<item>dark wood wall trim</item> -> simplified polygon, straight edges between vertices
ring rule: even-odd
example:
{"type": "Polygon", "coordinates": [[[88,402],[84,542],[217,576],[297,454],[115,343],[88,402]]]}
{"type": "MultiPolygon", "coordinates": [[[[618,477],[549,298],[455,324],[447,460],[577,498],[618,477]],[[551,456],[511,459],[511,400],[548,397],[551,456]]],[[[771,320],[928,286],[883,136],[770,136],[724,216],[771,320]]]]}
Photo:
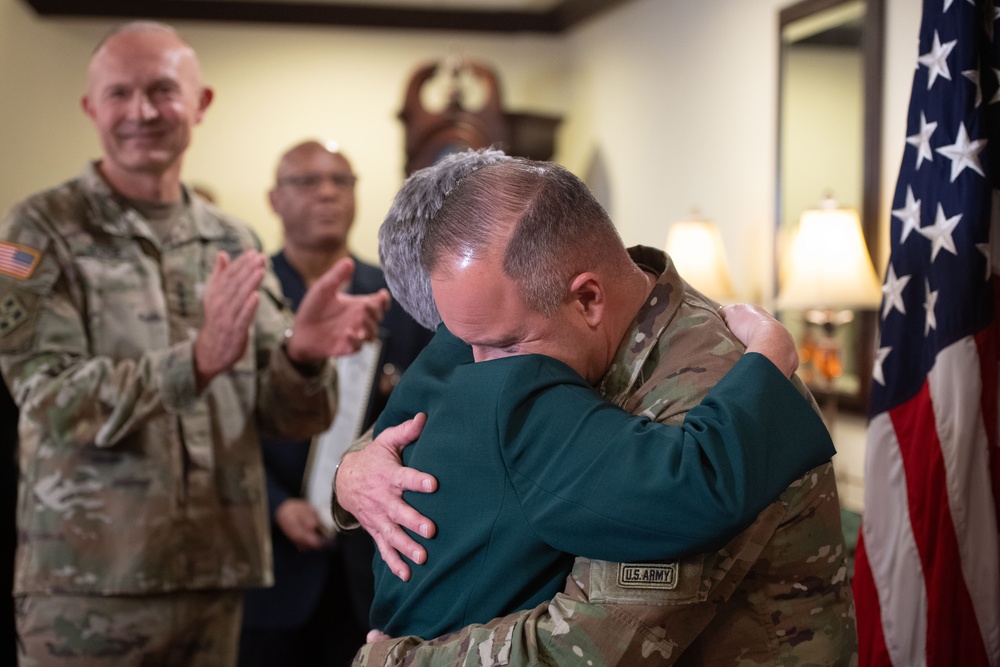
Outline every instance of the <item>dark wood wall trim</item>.
{"type": "Polygon", "coordinates": [[[564,0],[549,12],[550,19],[555,25],[558,32],[568,29],[616,6],[623,5],[630,0],[564,0]]]}
{"type": "Polygon", "coordinates": [[[469,31],[506,33],[517,32],[558,33],[628,0],[565,0],[547,12],[526,12],[422,9],[344,3],[280,2],[265,0],[227,1],[223,0],[119,0],[24,0],[39,16],[139,18],[166,20],[192,20],[349,26],[358,27],[469,31]]]}

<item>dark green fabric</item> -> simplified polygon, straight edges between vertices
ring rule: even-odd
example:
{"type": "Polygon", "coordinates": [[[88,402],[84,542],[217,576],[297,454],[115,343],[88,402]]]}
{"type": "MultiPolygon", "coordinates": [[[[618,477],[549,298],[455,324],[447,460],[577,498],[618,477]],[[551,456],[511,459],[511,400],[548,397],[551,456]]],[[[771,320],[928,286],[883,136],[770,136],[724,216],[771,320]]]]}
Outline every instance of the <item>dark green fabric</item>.
{"type": "Polygon", "coordinates": [[[628,414],[601,399],[594,389],[564,363],[539,355],[524,355],[473,364],[470,349],[443,328],[405,374],[376,425],[376,433],[423,410],[429,415],[422,437],[404,451],[404,464],[436,475],[440,489],[434,494],[406,493],[406,501],[438,524],[438,535],[429,541],[415,536],[428,550],[428,564],[412,566],[412,580],[402,583],[375,558],[376,595],[371,624],[392,636],[411,635],[432,637],[540,603],[562,589],[574,555],[617,561],[661,560],[718,548],[745,527],[796,478],[831,457],[835,449],[821,420],[803,398],[769,361],[757,354],[746,355],[677,428],[628,414]]]}

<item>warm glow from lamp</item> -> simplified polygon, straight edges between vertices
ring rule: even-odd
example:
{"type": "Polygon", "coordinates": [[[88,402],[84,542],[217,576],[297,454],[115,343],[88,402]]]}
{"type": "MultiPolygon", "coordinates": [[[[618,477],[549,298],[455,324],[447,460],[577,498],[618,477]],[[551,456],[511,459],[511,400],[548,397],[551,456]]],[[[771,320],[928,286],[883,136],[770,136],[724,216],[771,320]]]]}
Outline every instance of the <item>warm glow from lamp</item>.
{"type": "Polygon", "coordinates": [[[824,381],[824,386],[830,393],[822,410],[831,429],[836,417],[836,381],[842,374],[841,345],[836,333],[837,327],[850,321],[854,316],[853,309],[877,308],[881,298],[881,290],[862,233],[858,214],[855,210],[838,208],[835,202],[829,198],[821,202],[820,208],[804,211],[797,231],[782,263],[781,288],[777,298],[777,307],[784,310],[797,309],[805,311],[806,324],[799,344],[800,372],[807,383],[813,380],[813,373],[824,381]],[[813,327],[818,325],[818,336],[813,327]]]}
{"type": "Polygon", "coordinates": [[[734,297],[732,285],[730,280],[722,238],[718,228],[711,222],[696,220],[673,223],[669,230],[666,245],[666,252],[670,256],[682,278],[711,299],[721,302],[731,301],[734,297]]]}
{"type": "Polygon", "coordinates": [[[852,309],[875,308],[880,304],[881,290],[862,233],[858,215],[854,210],[837,208],[834,201],[826,199],[819,209],[807,210],[802,215],[799,228],[783,263],[781,288],[777,300],[778,307],[784,309],[852,309]]]}

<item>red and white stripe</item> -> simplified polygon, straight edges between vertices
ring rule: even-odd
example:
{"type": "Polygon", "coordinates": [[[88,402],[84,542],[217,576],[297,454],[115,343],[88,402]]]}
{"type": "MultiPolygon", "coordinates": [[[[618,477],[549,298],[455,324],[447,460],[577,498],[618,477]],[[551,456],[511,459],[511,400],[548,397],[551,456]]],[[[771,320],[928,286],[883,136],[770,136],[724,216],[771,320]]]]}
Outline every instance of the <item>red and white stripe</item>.
{"type": "Polygon", "coordinates": [[[987,330],[961,340],[940,351],[921,391],[905,404],[873,418],[869,426],[866,466],[865,511],[856,562],[855,589],[863,665],[1000,667],[1000,452],[997,439],[998,388],[997,325],[995,320],[987,330]]]}

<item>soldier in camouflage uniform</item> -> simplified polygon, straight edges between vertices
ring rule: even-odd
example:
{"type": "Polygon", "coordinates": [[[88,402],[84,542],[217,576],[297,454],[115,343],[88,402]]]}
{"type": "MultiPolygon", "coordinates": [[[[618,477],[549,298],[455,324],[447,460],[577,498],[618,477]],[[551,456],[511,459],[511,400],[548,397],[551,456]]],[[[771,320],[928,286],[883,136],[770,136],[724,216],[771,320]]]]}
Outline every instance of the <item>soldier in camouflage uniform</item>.
{"type": "MultiPolygon", "coordinates": [[[[827,462],[794,483],[743,532],[720,551],[670,563],[609,563],[578,558],[565,591],[548,604],[430,641],[407,637],[366,645],[355,663],[368,666],[402,664],[439,665],[475,664],[710,665],[844,665],[856,663],[856,637],[836,486],[831,465],[827,462]]],[[[666,423],[679,423],[684,415],[735,362],[743,350],[718,316],[715,305],[684,283],[663,252],[638,247],[630,253],[636,264],[658,279],[618,347],[608,371],[598,386],[604,395],[627,410],[666,423]]],[[[338,478],[338,500],[354,502],[348,482],[384,463],[360,462],[368,451],[345,457],[338,478]]],[[[382,467],[375,477],[403,479],[403,487],[421,491],[424,479],[415,473],[382,467]]],[[[427,519],[412,516],[401,522],[414,530],[427,519]]],[[[412,554],[412,545],[397,539],[394,545],[412,554]]],[[[378,527],[379,518],[367,517],[364,525],[378,527]]]]}
{"type": "Polygon", "coordinates": [[[84,107],[100,133],[105,154],[78,178],[21,202],[0,225],[0,367],[20,410],[20,470],[15,590],[21,665],[234,665],[241,609],[240,589],[271,583],[271,564],[258,429],[306,439],[330,423],[334,376],[325,357],[351,352],[377,329],[388,294],[350,298],[337,293],[352,268],[345,263],[321,278],[293,321],[252,231],[201,200],[180,183],[181,156],[213,93],[201,85],[195,53],[167,25],[139,23],[116,29],[94,52],[84,107]]]}

